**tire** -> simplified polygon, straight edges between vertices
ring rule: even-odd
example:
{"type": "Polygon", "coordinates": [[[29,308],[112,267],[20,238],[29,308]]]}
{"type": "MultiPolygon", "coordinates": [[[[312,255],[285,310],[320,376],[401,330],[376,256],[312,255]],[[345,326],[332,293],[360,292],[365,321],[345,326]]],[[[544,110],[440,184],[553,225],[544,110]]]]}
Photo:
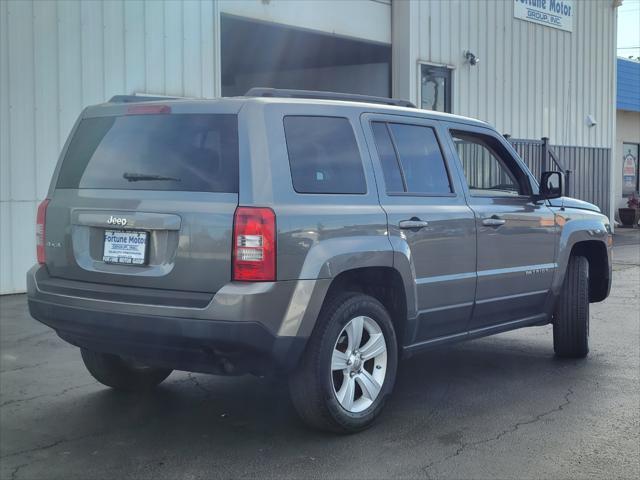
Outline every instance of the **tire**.
{"type": "Polygon", "coordinates": [[[291,399],[301,419],[308,425],[315,428],[340,433],[354,433],[369,427],[378,416],[392,391],[396,376],[398,352],[395,332],[389,313],[379,301],[368,295],[347,292],[335,296],[327,301],[318,318],[316,326],[299,364],[289,378],[291,399]],[[361,333],[360,345],[355,345],[361,324],[361,333]]]}
{"type": "Polygon", "coordinates": [[[139,392],[151,390],[158,385],[170,375],[173,370],[167,369],[138,365],[121,357],[116,355],[96,352],[82,348],[81,353],[84,364],[91,375],[98,381],[104,385],[117,390],[132,392],[139,392]]]}
{"type": "Polygon", "coordinates": [[[560,297],[555,309],[553,326],[554,349],[556,356],[564,358],[585,358],[589,351],[589,264],[587,258],[580,256],[571,256],[569,261],[560,297]]]}

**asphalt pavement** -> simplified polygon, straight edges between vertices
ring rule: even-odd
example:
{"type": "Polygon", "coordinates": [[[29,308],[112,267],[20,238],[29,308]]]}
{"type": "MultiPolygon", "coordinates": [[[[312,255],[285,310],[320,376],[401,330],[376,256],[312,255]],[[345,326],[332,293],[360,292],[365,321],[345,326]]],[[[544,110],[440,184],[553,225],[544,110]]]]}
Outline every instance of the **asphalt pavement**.
{"type": "Polygon", "coordinates": [[[153,393],[142,396],[115,393],[97,383],[84,369],[78,350],[59,339],[52,331],[29,317],[24,294],[0,297],[0,479],[79,479],[126,478],[173,479],[226,478],[574,478],[640,478],[640,230],[617,234],[612,295],[605,302],[591,305],[591,352],[587,360],[559,360],[553,357],[551,326],[535,327],[430,351],[401,363],[395,392],[378,424],[363,433],[343,437],[305,429],[292,410],[285,382],[251,377],[228,378],[175,372],[153,393]]]}

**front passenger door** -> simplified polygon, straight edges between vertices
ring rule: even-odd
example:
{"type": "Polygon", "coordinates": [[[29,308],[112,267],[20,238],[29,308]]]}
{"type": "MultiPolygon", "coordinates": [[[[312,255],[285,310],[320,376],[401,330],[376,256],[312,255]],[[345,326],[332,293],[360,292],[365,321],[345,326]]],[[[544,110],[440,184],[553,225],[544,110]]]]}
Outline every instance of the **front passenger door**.
{"type": "Polygon", "coordinates": [[[530,176],[519,159],[513,155],[503,139],[492,130],[476,127],[464,128],[451,124],[450,132],[467,184],[468,202],[475,214],[477,233],[477,289],[474,310],[469,327],[470,333],[487,333],[490,329],[505,323],[533,323],[547,319],[549,294],[553,276],[557,266],[555,262],[556,234],[554,215],[544,201],[536,201],[532,195],[534,187],[530,176]]]}

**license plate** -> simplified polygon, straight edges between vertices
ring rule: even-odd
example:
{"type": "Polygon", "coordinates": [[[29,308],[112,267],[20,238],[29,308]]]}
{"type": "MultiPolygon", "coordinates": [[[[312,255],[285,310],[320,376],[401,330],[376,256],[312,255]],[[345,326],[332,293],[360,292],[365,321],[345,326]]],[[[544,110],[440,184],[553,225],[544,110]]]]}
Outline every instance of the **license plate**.
{"type": "Polygon", "coordinates": [[[103,261],[107,263],[111,263],[135,265],[144,265],[146,262],[146,257],[148,238],[148,232],[137,231],[105,230],[104,241],[103,261]]]}

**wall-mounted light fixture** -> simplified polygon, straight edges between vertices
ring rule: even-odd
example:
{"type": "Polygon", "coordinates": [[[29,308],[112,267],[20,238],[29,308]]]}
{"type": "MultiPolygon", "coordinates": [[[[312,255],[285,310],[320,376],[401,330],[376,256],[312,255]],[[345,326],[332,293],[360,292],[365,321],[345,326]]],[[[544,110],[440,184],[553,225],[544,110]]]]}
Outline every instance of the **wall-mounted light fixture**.
{"type": "Polygon", "coordinates": [[[478,64],[480,60],[475,54],[470,51],[466,50],[463,53],[465,59],[467,63],[468,63],[472,66],[474,66],[478,64]]]}
{"type": "Polygon", "coordinates": [[[597,125],[597,121],[596,120],[592,114],[588,114],[586,118],[586,123],[588,127],[593,127],[597,125]]]}

